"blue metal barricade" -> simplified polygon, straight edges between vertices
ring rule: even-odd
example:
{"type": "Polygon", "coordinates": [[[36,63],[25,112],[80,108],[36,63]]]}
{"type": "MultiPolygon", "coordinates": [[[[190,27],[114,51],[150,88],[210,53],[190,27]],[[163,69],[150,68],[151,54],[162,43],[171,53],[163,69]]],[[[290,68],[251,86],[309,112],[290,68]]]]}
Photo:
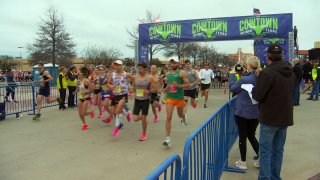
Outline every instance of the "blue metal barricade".
{"type": "MultiPolygon", "coordinates": [[[[40,85],[39,83],[27,83],[27,84],[5,85],[0,85],[0,102],[5,104],[4,105],[5,109],[4,109],[6,117],[8,115],[13,115],[15,114],[18,118],[20,113],[27,112],[32,115],[36,113],[37,104],[36,100],[40,85]],[[5,99],[7,95],[9,95],[7,101],[5,99]],[[14,93],[14,100],[13,100],[12,96],[14,93]]],[[[51,86],[50,89],[50,97],[55,98],[59,97],[59,92],[56,86],[51,86]]],[[[49,105],[44,99],[42,102],[42,108],[50,107],[59,105],[58,104],[58,102],[50,103],[49,105]]],[[[77,95],[75,98],[75,105],[77,102],[77,95]]],[[[67,93],[66,97],[68,97],[68,90],[67,93]]]]}
{"type": "Polygon", "coordinates": [[[159,180],[159,178],[163,177],[164,180],[168,179],[173,180],[177,180],[181,179],[181,160],[179,155],[175,154],[174,154],[169,157],[153,171],[150,175],[145,178],[145,180],[159,180]]]}
{"type": "Polygon", "coordinates": [[[30,84],[25,84],[23,85],[9,85],[11,86],[6,85],[0,86],[0,101],[5,103],[5,113],[6,115],[19,114],[19,113],[33,111],[34,97],[34,87],[30,84]],[[10,96],[6,97],[9,99],[6,102],[5,97],[8,95],[10,96]],[[14,102],[12,98],[14,95],[14,102]]]}
{"type": "Polygon", "coordinates": [[[220,178],[224,170],[228,171],[237,172],[245,172],[242,170],[228,167],[228,154],[234,143],[238,135],[237,127],[234,120],[234,115],[233,111],[234,107],[235,99],[233,99],[226,103],[216,112],[208,119],[195,131],[187,138],[184,149],[183,160],[182,179],[196,179],[194,180],[205,179],[216,180],[220,178]]]}
{"type": "MultiPolygon", "coordinates": [[[[181,177],[175,177],[175,180],[207,180],[219,180],[224,170],[225,171],[238,172],[244,173],[246,171],[228,167],[228,155],[238,136],[238,131],[234,116],[235,98],[233,98],[222,106],[197,129],[188,137],[185,143],[183,157],[183,163],[181,177]]],[[[148,176],[147,179],[159,179],[159,176],[166,171],[168,167],[174,163],[174,158],[179,158],[178,155],[173,155],[178,157],[170,157],[148,176]]],[[[178,174],[178,167],[173,171],[178,174]]],[[[165,175],[163,179],[167,179],[165,175]]]]}

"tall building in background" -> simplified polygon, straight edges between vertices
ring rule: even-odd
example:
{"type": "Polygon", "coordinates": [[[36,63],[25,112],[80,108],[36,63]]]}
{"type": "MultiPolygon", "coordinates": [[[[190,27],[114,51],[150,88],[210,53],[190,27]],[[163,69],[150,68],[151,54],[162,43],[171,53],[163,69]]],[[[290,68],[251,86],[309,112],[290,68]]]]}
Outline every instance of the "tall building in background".
{"type": "Polygon", "coordinates": [[[320,41],[316,41],[314,44],[314,48],[320,48],[320,41]]]}
{"type": "Polygon", "coordinates": [[[235,61],[235,63],[242,63],[248,56],[252,56],[255,54],[250,53],[246,53],[242,52],[242,48],[238,48],[237,53],[233,54],[228,54],[228,56],[230,59],[234,59],[235,61]]]}

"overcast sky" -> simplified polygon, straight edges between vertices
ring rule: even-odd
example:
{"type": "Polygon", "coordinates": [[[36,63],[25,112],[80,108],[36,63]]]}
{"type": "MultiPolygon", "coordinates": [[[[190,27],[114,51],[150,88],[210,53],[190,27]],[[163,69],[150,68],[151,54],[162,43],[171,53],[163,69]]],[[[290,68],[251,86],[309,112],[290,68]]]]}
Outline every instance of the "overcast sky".
{"type": "MultiPolygon", "coordinates": [[[[260,9],[262,14],[293,13],[293,25],[297,25],[299,32],[298,34],[300,49],[308,49],[313,48],[315,41],[320,41],[320,0],[229,0],[163,0],[159,1],[145,0],[92,0],[88,1],[70,0],[0,0],[0,55],[4,55],[19,56],[19,46],[26,47],[26,44],[33,43],[41,17],[44,17],[46,10],[51,7],[55,7],[64,18],[67,31],[71,34],[76,44],[77,55],[80,56],[83,49],[89,45],[96,45],[100,47],[113,47],[118,49],[123,53],[123,57],[134,57],[134,51],[126,47],[129,42],[129,36],[126,31],[126,28],[131,28],[137,25],[137,18],[141,19],[145,17],[145,11],[148,10],[161,16],[161,21],[184,20],[189,19],[210,18],[252,15],[253,11],[253,7],[260,9]]],[[[243,52],[252,52],[252,41],[229,41],[227,42],[211,42],[212,45],[222,52],[229,53],[235,53],[238,48],[243,48],[243,52]]],[[[24,47],[22,50],[22,56],[27,57],[28,55],[24,47]]]]}

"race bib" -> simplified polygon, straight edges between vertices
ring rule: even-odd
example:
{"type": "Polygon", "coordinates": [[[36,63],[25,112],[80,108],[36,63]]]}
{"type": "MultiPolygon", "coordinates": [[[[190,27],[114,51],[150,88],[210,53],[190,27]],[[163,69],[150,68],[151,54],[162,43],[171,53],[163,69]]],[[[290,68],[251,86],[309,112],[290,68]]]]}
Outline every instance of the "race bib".
{"type": "Polygon", "coordinates": [[[121,93],[122,89],[121,86],[116,86],[115,89],[116,94],[117,93],[121,93]]]}
{"type": "Polygon", "coordinates": [[[172,84],[173,85],[169,85],[169,92],[172,93],[176,93],[177,91],[177,86],[172,84]]]}
{"type": "Polygon", "coordinates": [[[142,89],[136,89],[136,95],[137,97],[141,97],[144,96],[144,90],[142,89]]]}

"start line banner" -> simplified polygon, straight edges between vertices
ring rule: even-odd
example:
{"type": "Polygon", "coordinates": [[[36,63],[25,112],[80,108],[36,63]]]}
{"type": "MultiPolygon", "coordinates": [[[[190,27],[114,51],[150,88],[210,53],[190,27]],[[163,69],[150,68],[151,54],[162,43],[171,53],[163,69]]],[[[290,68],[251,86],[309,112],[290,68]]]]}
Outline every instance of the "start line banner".
{"type": "Polygon", "coordinates": [[[242,40],[245,40],[267,38],[281,38],[288,39],[288,32],[292,32],[292,13],[287,13],[285,14],[273,14],[257,16],[250,16],[228,17],[216,18],[200,19],[176,21],[171,21],[155,23],[139,24],[139,61],[146,61],[142,59],[148,58],[145,55],[145,46],[152,44],[159,44],[185,42],[206,41],[242,40]]]}

